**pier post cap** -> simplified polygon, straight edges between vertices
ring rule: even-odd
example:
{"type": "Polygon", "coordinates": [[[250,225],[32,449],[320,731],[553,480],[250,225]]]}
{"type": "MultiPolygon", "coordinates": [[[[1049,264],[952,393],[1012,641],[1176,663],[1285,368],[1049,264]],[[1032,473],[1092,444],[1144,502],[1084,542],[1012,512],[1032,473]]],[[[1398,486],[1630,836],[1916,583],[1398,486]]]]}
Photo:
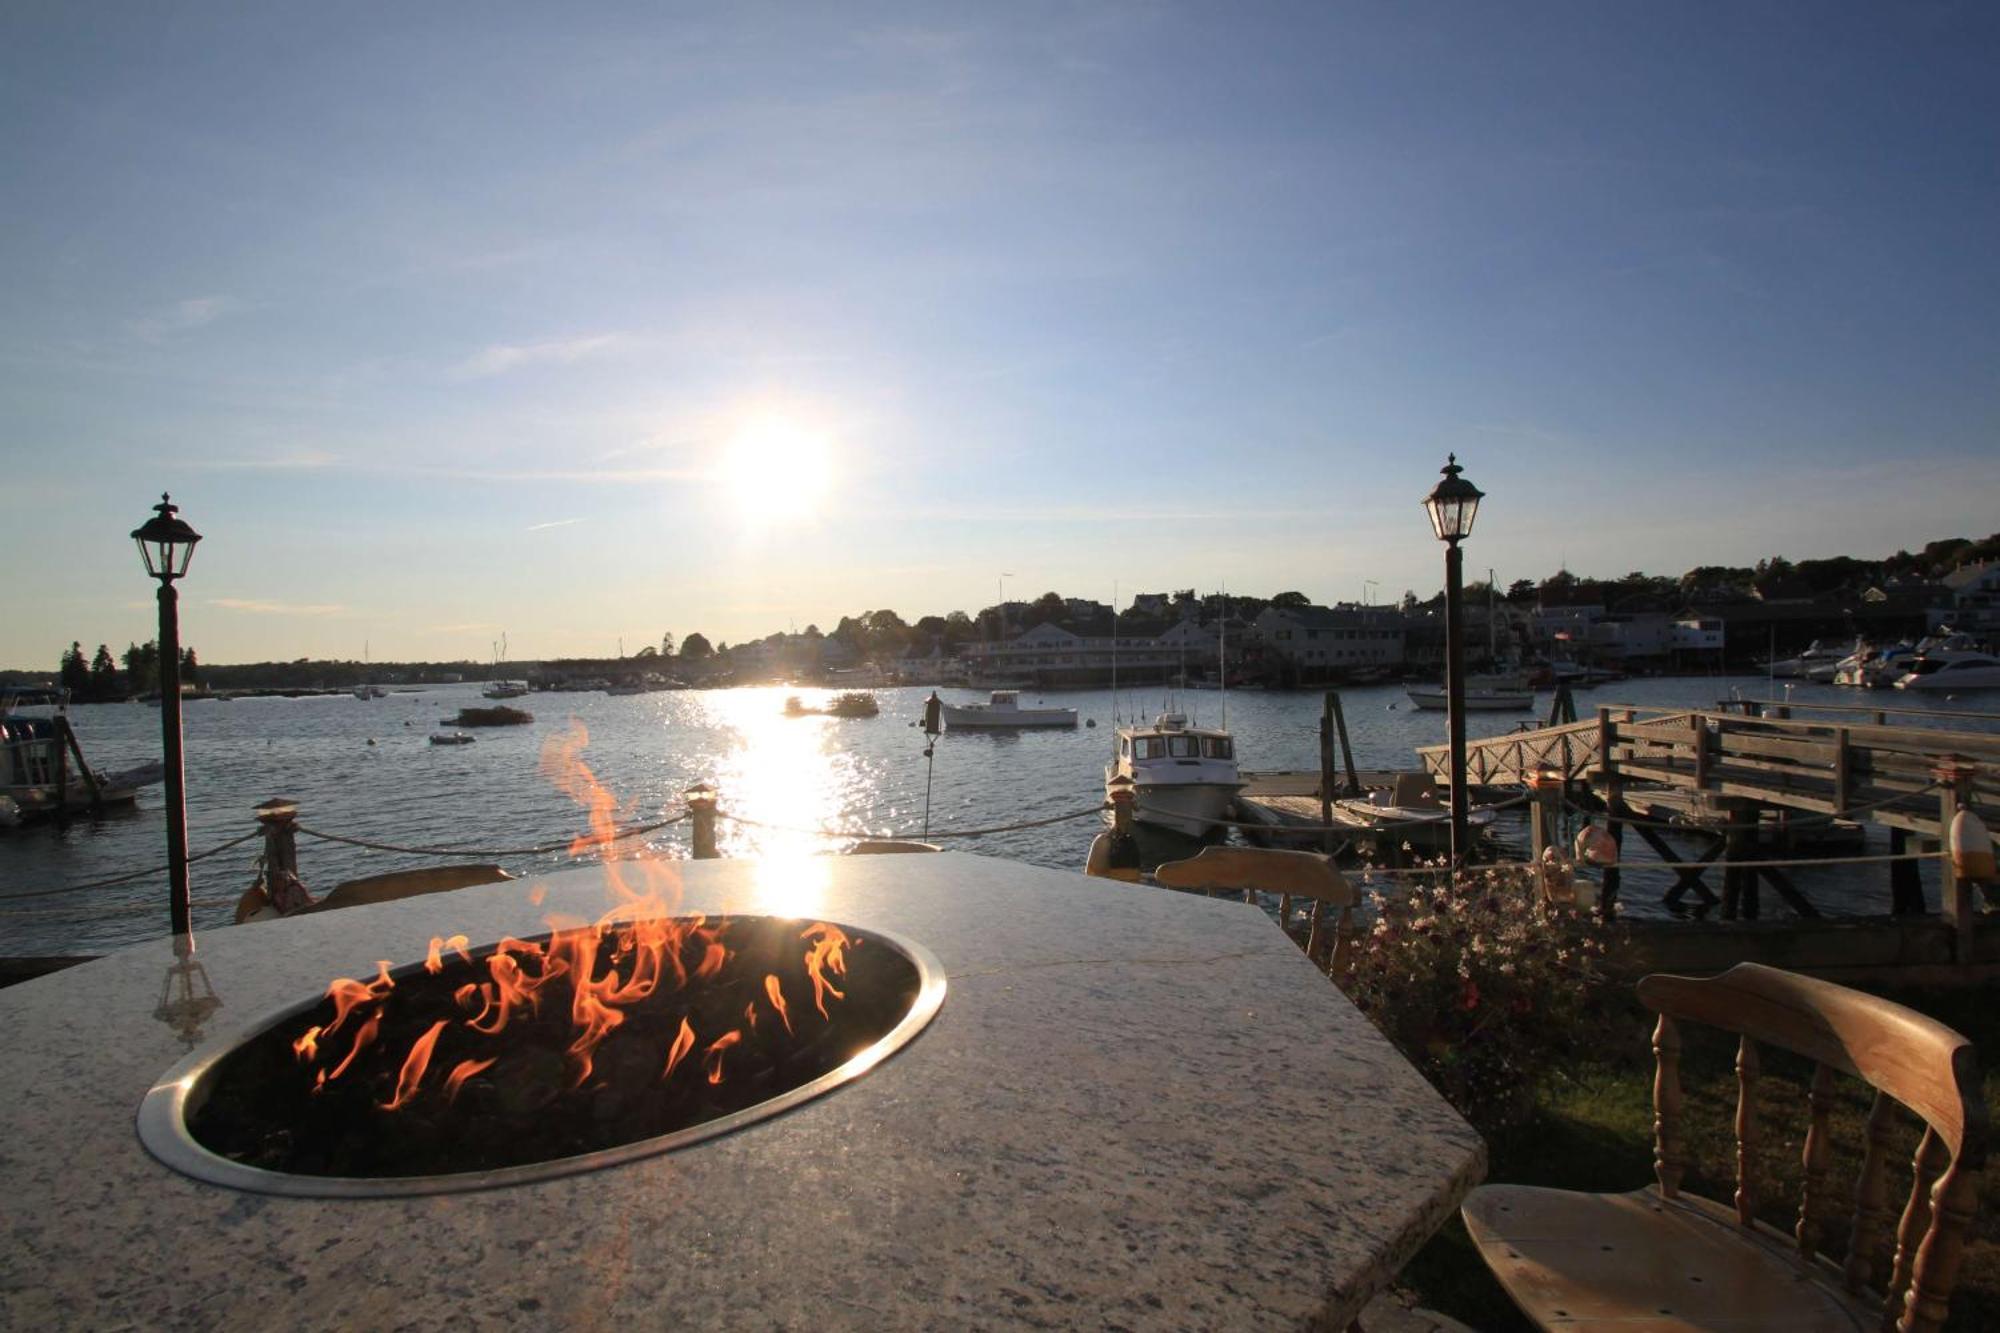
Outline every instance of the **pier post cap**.
{"type": "Polygon", "coordinates": [[[254,809],[257,818],[261,823],[290,822],[296,818],[298,807],[297,802],[291,798],[275,797],[258,804],[254,809]]]}
{"type": "Polygon", "coordinates": [[[714,805],[717,799],[717,787],[711,782],[705,779],[693,784],[684,791],[684,797],[690,805],[714,805]]]}

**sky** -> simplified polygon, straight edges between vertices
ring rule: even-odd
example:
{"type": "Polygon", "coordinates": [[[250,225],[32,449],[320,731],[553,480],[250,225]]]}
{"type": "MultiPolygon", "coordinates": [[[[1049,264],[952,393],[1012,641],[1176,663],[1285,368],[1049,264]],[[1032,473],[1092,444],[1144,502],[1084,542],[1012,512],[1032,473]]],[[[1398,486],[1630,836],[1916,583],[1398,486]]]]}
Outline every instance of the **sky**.
{"type": "Polygon", "coordinates": [[[204,538],[182,587],[182,636],[207,660],[488,658],[504,632],[511,660],[634,651],[668,633],[734,641],[886,606],[912,617],[1056,591],[1099,599],[1184,587],[1381,602],[1442,585],[1442,555],[1419,506],[1450,451],[1488,494],[1465,563],[1512,579],[1889,552],[2000,529],[2000,11],[1987,4],[1180,4],[86,5],[17,1],[0,9],[0,558],[0,666],[53,667],[71,639],[120,646],[153,634],[153,591],[126,536],[166,490],[204,538]]]}

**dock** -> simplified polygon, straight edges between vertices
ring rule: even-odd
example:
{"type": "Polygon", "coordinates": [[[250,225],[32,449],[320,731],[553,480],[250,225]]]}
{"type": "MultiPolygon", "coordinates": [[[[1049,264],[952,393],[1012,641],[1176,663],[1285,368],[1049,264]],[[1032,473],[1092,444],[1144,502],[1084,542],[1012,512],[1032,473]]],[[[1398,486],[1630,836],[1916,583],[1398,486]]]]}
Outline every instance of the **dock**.
{"type": "MultiPolygon", "coordinates": [[[[1321,774],[1310,770],[1241,774],[1246,784],[1235,800],[1233,818],[1247,826],[1242,830],[1247,840],[1258,846],[1289,847],[1318,847],[1330,842],[1323,829],[1327,821],[1321,797],[1321,774]]],[[[1343,797],[1393,789],[1399,776],[1420,775],[1422,770],[1365,769],[1352,772],[1355,789],[1343,777],[1330,795],[1343,797]]],[[[1358,828],[1351,833],[1330,835],[1333,842],[1345,841],[1364,832],[1358,828]]]]}

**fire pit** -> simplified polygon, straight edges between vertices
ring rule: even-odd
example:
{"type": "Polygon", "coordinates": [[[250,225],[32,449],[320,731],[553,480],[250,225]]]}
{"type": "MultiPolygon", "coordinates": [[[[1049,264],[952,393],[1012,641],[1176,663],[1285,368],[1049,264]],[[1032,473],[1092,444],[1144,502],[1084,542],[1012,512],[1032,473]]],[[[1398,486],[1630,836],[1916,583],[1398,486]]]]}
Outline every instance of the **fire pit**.
{"type": "Polygon", "coordinates": [[[372,980],[337,979],[323,995],[289,1005],[238,1044],[184,1061],[148,1093],[139,1112],[139,1133],[147,1148],[168,1165],[202,1180],[266,1193],[329,1197],[425,1194],[488,1188],[565,1175],[687,1146],[783,1111],[860,1075],[914,1037],[938,1010],[944,991],[943,971],[924,948],[879,930],[764,916],[644,916],[603,921],[470,950],[464,937],[433,938],[427,959],[398,968],[382,962],[372,980]]]}

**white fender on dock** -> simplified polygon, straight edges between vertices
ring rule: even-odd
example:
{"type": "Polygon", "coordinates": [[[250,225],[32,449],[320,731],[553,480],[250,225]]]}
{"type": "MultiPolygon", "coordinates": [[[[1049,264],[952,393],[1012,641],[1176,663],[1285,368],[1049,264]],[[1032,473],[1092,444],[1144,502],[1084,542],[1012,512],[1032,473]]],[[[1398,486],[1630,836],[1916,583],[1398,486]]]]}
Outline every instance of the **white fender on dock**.
{"type": "Polygon", "coordinates": [[[1955,815],[1949,827],[1947,843],[1954,872],[1963,879],[1986,881],[2000,877],[2000,869],[1996,869],[1996,856],[1993,841],[1983,822],[1969,809],[1961,808],[1955,815]]]}
{"type": "Polygon", "coordinates": [[[1593,823],[1588,823],[1580,830],[1575,840],[1574,853],[1578,860],[1597,867],[1608,867],[1618,863],[1619,851],[1617,843],[1607,830],[1593,823]]]}

